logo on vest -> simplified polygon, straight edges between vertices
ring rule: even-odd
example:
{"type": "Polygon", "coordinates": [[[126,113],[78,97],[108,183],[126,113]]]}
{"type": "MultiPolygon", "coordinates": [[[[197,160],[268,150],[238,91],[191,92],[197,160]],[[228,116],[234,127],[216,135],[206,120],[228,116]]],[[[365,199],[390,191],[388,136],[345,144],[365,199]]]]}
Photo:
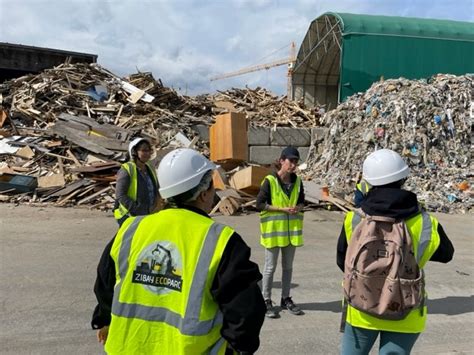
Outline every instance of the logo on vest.
{"type": "Polygon", "coordinates": [[[145,248],[141,253],[138,259],[133,275],[132,283],[138,283],[143,285],[148,290],[157,294],[164,294],[168,293],[172,290],[181,292],[182,288],[182,279],[181,275],[182,267],[182,259],[178,250],[174,244],[168,241],[158,243],[154,243],[145,248]]]}

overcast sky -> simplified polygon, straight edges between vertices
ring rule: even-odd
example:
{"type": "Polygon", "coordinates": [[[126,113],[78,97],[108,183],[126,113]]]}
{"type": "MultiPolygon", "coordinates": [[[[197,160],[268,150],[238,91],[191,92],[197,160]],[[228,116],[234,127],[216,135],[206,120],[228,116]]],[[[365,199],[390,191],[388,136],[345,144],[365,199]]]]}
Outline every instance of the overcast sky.
{"type": "Polygon", "coordinates": [[[311,0],[164,0],[0,0],[0,41],[98,54],[98,63],[121,76],[139,71],[150,71],[166,85],[188,94],[204,93],[236,86],[265,87],[280,95],[286,92],[286,66],[243,75],[235,78],[210,82],[208,77],[253,65],[288,57],[290,43],[294,40],[298,48],[312,20],[328,11],[447,19],[473,22],[474,17],[474,0],[311,0]]]}

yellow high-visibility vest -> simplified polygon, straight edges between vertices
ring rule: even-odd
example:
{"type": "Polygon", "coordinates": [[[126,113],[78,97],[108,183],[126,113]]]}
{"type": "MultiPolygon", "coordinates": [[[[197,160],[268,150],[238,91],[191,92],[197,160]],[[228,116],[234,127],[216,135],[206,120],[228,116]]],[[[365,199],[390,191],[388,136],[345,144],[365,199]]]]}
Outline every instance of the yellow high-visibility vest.
{"type": "Polygon", "coordinates": [[[367,195],[371,187],[366,181],[363,180],[356,185],[357,190],[359,190],[364,196],[367,195]]]}
{"type": "MultiPolygon", "coordinates": [[[[406,333],[420,333],[425,329],[427,309],[425,304],[423,310],[417,309],[412,310],[403,320],[387,320],[378,318],[356,309],[348,304],[346,321],[353,326],[367,329],[406,333]]],[[[421,270],[437,249],[440,243],[440,237],[438,233],[438,223],[437,219],[431,216],[427,212],[423,211],[415,215],[405,221],[412,240],[414,253],[419,267],[421,270]]],[[[347,213],[344,222],[344,226],[347,243],[349,243],[354,229],[361,220],[361,216],[352,211],[347,213]]]]}
{"type": "MultiPolygon", "coordinates": [[[[137,200],[138,178],[137,172],[137,165],[133,162],[129,162],[122,164],[122,168],[127,172],[130,177],[130,182],[127,194],[134,202],[137,200]]],[[[117,208],[114,211],[114,215],[115,219],[119,220],[127,215],[131,216],[130,212],[123,204],[119,203],[117,208]]],[[[156,186],[158,186],[158,182],[155,170],[148,161],[146,164],[151,174],[156,186]]]]}
{"type": "MultiPolygon", "coordinates": [[[[260,227],[261,233],[260,244],[266,248],[281,247],[285,247],[289,245],[298,246],[303,246],[303,212],[292,215],[282,212],[261,211],[260,214],[260,227]]],[[[271,196],[272,206],[281,208],[286,207],[296,207],[300,193],[301,181],[300,177],[297,177],[290,195],[290,197],[283,191],[276,177],[272,175],[269,175],[264,178],[269,182],[271,196]]]]}
{"type": "Polygon", "coordinates": [[[215,222],[209,218],[185,209],[167,209],[151,215],[128,218],[121,227],[112,246],[110,254],[115,263],[116,277],[112,307],[112,317],[105,349],[108,354],[223,354],[228,344],[220,333],[222,326],[223,316],[212,296],[210,290],[225,248],[233,232],[231,228],[215,222]]]}

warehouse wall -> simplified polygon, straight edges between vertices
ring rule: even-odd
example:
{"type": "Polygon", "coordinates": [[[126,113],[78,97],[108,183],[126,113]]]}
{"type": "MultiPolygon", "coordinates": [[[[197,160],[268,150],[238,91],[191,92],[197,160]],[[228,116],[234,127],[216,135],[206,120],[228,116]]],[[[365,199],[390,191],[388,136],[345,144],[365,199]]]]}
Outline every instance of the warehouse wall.
{"type": "Polygon", "coordinates": [[[71,63],[81,62],[92,63],[97,61],[97,55],[37,47],[20,45],[0,42],[0,82],[24,75],[28,73],[38,73],[45,69],[54,67],[64,62],[69,56],[71,59],[71,63]]]}

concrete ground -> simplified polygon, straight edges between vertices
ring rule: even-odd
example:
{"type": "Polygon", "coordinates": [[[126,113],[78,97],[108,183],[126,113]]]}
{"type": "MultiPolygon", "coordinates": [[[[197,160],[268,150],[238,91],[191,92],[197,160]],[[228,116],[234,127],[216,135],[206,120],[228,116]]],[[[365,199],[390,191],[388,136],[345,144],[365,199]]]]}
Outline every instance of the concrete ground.
{"type": "MultiPolygon", "coordinates": [[[[0,335],[0,354],[101,354],[102,348],[95,339],[95,331],[90,329],[91,314],[96,302],[92,289],[99,257],[106,243],[115,234],[116,226],[111,214],[83,209],[38,208],[0,204],[0,293],[1,308],[0,335]]],[[[338,354],[340,339],[339,327],[341,291],[340,286],[341,274],[335,263],[335,247],[343,216],[340,212],[318,211],[305,213],[305,246],[298,249],[294,265],[292,297],[306,311],[304,316],[296,316],[283,312],[280,319],[266,319],[261,335],[259,354],[338,354]]],[[[456,248],[455,259],[449,264],[430,263],[426,267],[430,314],[426,331],[419,339],[412,354],[474,354],[474,240],[472,215],[437,215],[456,248]]],[[[263,268],[263,250],[258,243],[258,214],[215,218],[234,227],[252,248],[252,259],[263,268]]],[[[275,277],[274,301],[280,297],[280,270],[275,277]]]]}

